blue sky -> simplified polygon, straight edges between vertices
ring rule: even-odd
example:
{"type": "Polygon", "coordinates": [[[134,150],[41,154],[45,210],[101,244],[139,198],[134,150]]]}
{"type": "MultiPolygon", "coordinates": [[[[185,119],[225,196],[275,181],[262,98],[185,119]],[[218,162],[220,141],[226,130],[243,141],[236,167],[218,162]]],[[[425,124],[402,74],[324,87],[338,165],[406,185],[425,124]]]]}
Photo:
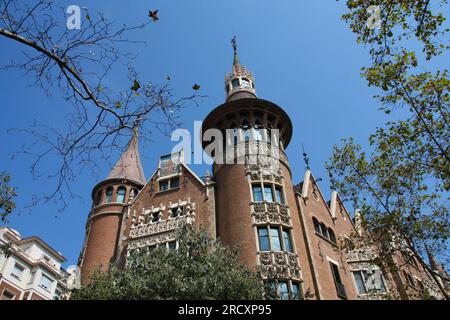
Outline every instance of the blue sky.
{"type": "MultiPolygon", "coordinates": [[[[215,107],[224,102],[224,73],[230,71],[232,60],[231,38],[237,34],[240,59],[255,75],[258,96],[272,101],[284,108],[293,121],[293,138],[287,151],[291,164],[294,183],[302,180],[305,168],[302,158],[302,143],[308,152],[314,177],[324,179],[319,185],[327,198],[330,194],[324,163],[331,155],[332,147],[344,137],[353,136],[357,142],[365,144],[370,133],[388,119],[376,108],[377,103],[372,97],[375,93],[360,76],[360,68],[368,63],[368,54],[362,46],[356,45],[355,37],[340,18],[344,11],[344,1],[246,0],[213,1],[207,0],[181,0],[127,1],[120,0],[84,1],[57,1],[62,6],[73,4],[88,7],[92,15],[99,10],[119,23],[138,23],[146,19],[148,10],[158,9],[160,20],[132,37],[149,42],[144,46],[139,46],[134,49],[138,55],[135,65],[145,79],[162,84],[167,74],[171,76],[171,86],[178,97],[191,95],[194,82],[201,85],[201,93],[207,95],[198,108],[194,107],[183,111],[184,127],[192,130],[194,120],[201,120],[215,107]]],[[[0,170],[11,172],[13,185],[18,187],[18,209],[28,204],[34,191],[50,191],[51,185],[43,179],[33,180],[30,175],[30,158],[19,155],[11,159],[27,138],[7,129],[27,127],[34,119],[59,128],[63,127],[65,115],[70,105],[61,99],[57,91],[47,98],[39,88],[31,87],[31,81],[19,71],[0,71],[1,100],[0,105],[0,170]]],[[[12,214],[9,225],[26,236],[37,235],[63,253],[68,260],[66,265],[75,264],[84,238],[84,227],[91,204],[90,193],[98,179],[86,173],[78,177],[72,188],[82,199],[74,199],[63,214],[56,213],[58,205],[52,203],[35,207],[30,214],[12,214]]],[[[175,144],[168,138],[155,133],[155,143],[141,144],[141,155],[147,179],[155,169],[159,155],[169,152],[175,144]]],[[[6,61],[19,56],[23,48],[7,39],[0,39],[0,61],[6,61]]],[[[110,169],[106,163],[98,174],[105,178],[110,169]]],[[[123,75],[111,75],[111,82],[121,83],[123,75]]],[[[191,166],[200,175],[204,174],[205,166],[191,166]]],[[[49,161],[43,167],[43,174],[53,166],[49,161]]]]}

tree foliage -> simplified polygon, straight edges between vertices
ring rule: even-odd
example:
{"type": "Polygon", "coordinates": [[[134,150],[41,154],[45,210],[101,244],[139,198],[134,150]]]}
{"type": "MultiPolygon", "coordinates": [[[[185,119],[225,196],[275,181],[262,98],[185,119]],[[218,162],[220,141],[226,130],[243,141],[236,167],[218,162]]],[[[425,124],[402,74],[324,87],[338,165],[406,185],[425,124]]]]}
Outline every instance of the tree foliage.
{"type": "Polygon", "coordinates": [[[0,172],[0,222],[6,223],[8,217],[12,212],[16,206],[14,199],[16,196],[16,188],[11,186],[10,183],[11,177],[5,172],[0,172]]]}
{"type": "Polygon", "coordinates": [[[237,251],[228,249],[215,240],[208,238],[207,232],[190,226],[185,226],[178,231],[178,250],[169,250],[162,246],[150,252],[143,249],[131,253],[123,271],[112,265],[107,272],[95,271],[92,275],[90,283],[71,293],[71,299],[119,299],[132,300],[213,299],[227,300],[232,299],[261,299],[264,291],[263,284],[258,273],[250,270],[237,259],[237,251]]]}
{"type": "MultiPolygon", "coordinates": [[[[396,251],[423,253],[426,245],[446,260],[448,253],[450,215],[448,206],[450,188],[450,82],[446,68],[437,68],[430,63],[437,57],[445,54],[449,46],[447,21],[441,11],[448,1],[407,0],[403,1],[387,0],[372,1],[350,0],[346,2],[349,12],[342,17],[357,36],[357,41],[367,47],[372,65],[362,68],[362,75],[378,93],[375,97],[380,102],[380,108],[390,120],[369,137],[369,148],[364,149],[350,138],[343,140],[342,145],[334,147],[332,158],[327,165],[333,186],[357,208],[362,208],[364,227],[383,248],[382,254],[389,255],[396,251]],[[367,23],[371,13],[370,5],[379,6],[379,28],[369,28],[367,23]]],[[[421,264],[431,272],[424,260],[420,259],[421,264]]]]}

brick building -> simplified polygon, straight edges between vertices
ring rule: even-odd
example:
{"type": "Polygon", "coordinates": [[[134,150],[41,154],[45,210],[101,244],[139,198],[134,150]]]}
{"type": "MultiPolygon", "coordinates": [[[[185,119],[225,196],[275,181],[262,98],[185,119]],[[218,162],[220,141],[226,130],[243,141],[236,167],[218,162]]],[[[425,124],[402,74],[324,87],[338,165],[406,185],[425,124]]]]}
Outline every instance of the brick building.
{"type": "MultiPolygon", "coordinates": [[[[122,265],[129,250],[159,246],[176,248],[175,230],[182,224],[191,223],[206,229],[212,238],[218,237],[224,245],[239,246],[239,258],[251,268],[263,266],[265,280],[276,288],[280,298],[341,299],[367,299],[389,297],[411,298],[425,288],[436,298],[442,297],[439,289],[428,273],[416,263],[411,262],[398,274],[382,272],[373,262],[377,252],[372,248],[361,248],[344,254],[337,249],[337,242],[356,233],[362,234],[357,213],[354,221],[335,191],[329,202],[325,199],[311,172],[306,170],[303,182],[294,184],[288,158],[284,151],[288,147],[292,134],[292,124],[286,112],[273,102],[257,98],[253,75],[239,61],[234,42],[234,58],[232,72],[225,77],[226,102],[211,111],[204,121],[202,129],[203,137],[211,129],[217,129],[224,141],[220,148],[225,151],[225,161],[214,161],[212,175],[200,178],[184,163],[183,152],[161,157],[157,168],[149,179],[145,179],[139,156],[137,133],[133,135],[127,148],[106,179],[95,186],[92,193],[93,205],[88,217],[85,242],[79,258],[82,281],[86,282],[91,271],[97,267],[106,268],[111,263],[122,265]],[[261,158],[262,152],[271,156],[261,158]]],[[[204,149],[208,152],[208,143],[203,142],[204,149]]]]}

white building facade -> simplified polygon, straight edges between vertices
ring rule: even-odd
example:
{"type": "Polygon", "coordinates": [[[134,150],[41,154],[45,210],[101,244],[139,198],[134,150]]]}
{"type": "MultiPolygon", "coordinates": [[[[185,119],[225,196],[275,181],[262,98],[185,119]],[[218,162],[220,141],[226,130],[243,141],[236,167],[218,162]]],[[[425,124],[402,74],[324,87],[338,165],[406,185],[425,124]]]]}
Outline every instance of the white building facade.
{"type": "Polygon", "coordinates": [[[15,230],[7,227],[0,227],[0,300],[51,300],[64,298],[70,286],[68,282],[70,274],[64,269],[60,265],[66,261],[63,255],[51,247],[41,239],[35,236],[26,238],[22,238],[20,234],[15,230]]]}

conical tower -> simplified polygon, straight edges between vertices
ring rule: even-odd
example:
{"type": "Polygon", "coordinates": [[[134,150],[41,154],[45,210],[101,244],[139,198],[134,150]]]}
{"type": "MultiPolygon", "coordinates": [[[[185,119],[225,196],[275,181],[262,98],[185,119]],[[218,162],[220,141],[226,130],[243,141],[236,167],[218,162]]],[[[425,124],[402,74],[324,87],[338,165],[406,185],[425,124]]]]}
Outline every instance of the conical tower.
{"type": "Polygon", "coordinates": [[[138,144],[138,135],[136,130],[129,142],[127,147],[105,180],[102,181],[93,188],[92,195],[93,204],[86,225],[86,234],[84,246],[80,255],[79,264],[81,271],[81,279],[82,283],[86,283],[92,270],[99,267],[104,271],[112,263],[116,260],[117,249],[123,217],[124,208],[137,194],[142,188],[146,182],[140,159],[138,144]]]}

